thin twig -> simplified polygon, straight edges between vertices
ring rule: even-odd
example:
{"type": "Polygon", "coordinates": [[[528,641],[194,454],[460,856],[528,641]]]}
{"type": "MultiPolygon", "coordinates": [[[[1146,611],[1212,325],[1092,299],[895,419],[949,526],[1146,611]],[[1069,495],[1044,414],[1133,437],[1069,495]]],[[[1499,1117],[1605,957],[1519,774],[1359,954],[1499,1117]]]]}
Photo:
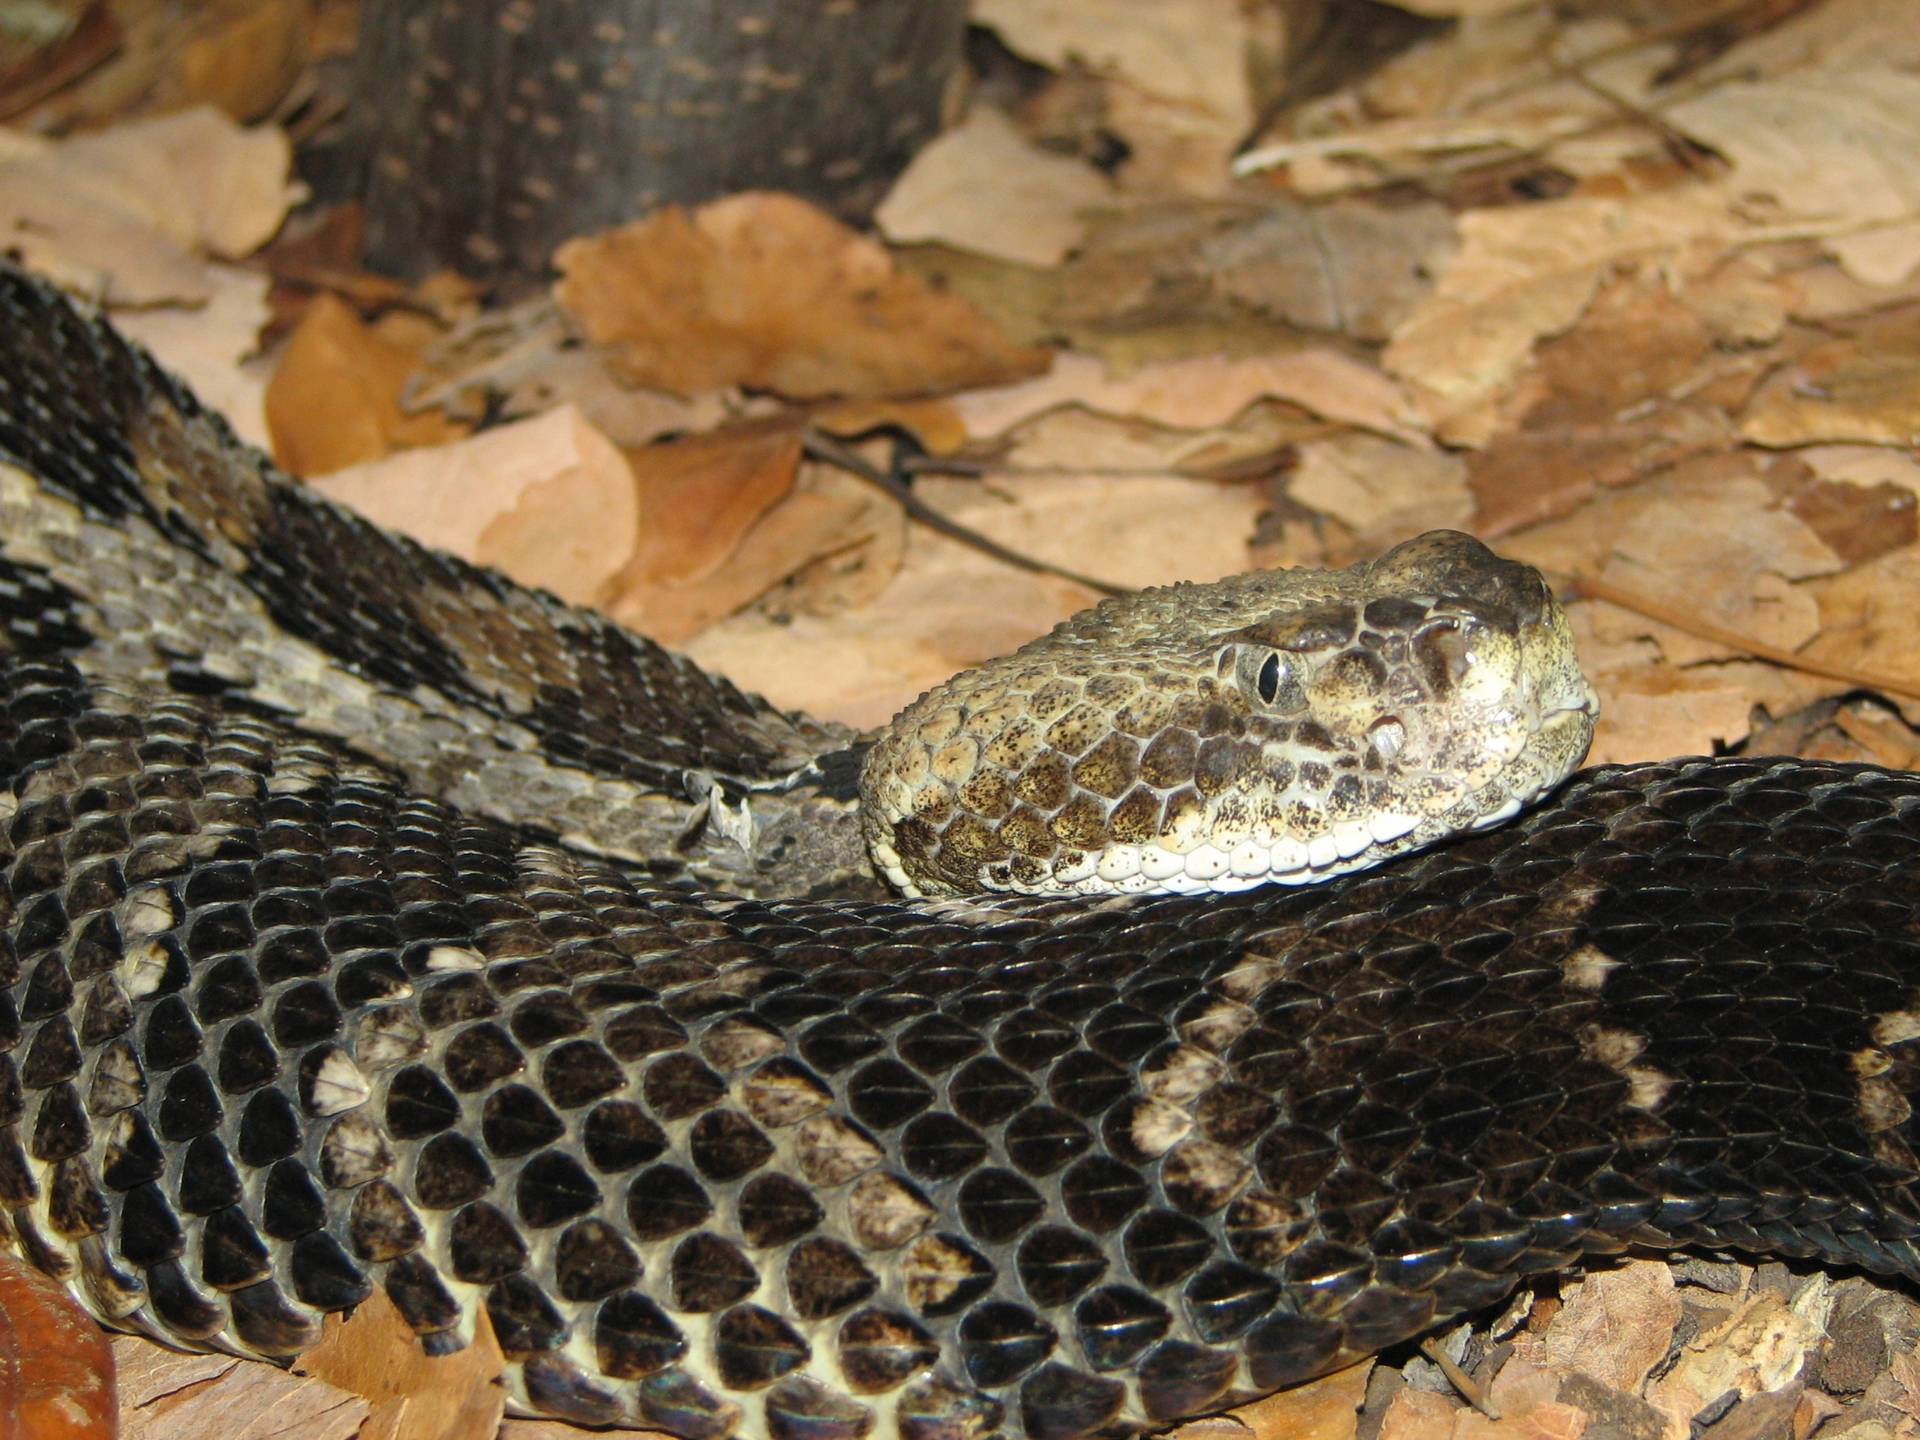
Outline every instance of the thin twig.
{"type": "Polygon", "coordinates": [[[1569,596],[1602,599],[1695,636],[1785,668],[1842,682],[1856,688],[1881,691],[1920,700],[1920,681],[1824,661],[1785,650],[1700,617],[1696,612],[1677,608],[1643,594],[1576,572],[1565,587],[1569,596]]]}
{"type": "MultiPolygon", "coordinates": [[[[1011,549],[927,506],[897,474],[874,465],[851,446],[810,425],[802,433],[803,451],[811,458],[844,468],[899,501],[912,519],[1002,562],[1032,573],[1050,574],[1116,598],[1135,593],[1134,587],[1122,586],[1085,575],[1011,549]]],[[[917,468],[955,468],[944,464],[917,468]]]]}
{"type": "Polygon", "coordinates": [[[1443,1351],[1434,1337],[1429,1336],[1422,1341],[1420,1347],[1421,1353],[1441,1370],[1447,1379],[1470,1405],[1491,1420],[1498,1421],[1501,1417],[1500,1411],[1480,1384],[1443,1351]]]}

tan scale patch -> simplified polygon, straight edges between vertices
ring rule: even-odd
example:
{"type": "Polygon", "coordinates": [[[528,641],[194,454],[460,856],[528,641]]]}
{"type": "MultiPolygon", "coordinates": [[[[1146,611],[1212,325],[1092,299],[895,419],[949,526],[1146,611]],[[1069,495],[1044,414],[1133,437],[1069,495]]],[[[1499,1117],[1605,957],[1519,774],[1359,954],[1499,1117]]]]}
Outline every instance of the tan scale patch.
{"type": "Polygon", "coordinates": [[[901,1259],[900,1274],[908,1303],[917,1311],[925,1313],[949,1300],[974,1273],[973,1262],[965,1251],[935,1235],[923,1235],[906,1249],[901,1259]]]}
{"type": "Polygon", "coordinates": [[[736,1017],[726,1017],[709,1028],[701,1043],[701,1052],[709,1063],[724,1072],[759,1062],[784,1049],[785,1041],[781,1035],[764,1024],[736,1017]]]}
{"type": "Polygon", "coordinates": [[[1198,747],[1194,736],[1185,730],[1170,729],[1156,736],[1140,756],[1139,770],[1142,781],[1159,789],[1170,789],[1183,784],[1192,777],[1198,747]]]}
{"type": "Polygon", "coordinates": [[[1216,1054],[1223,1054],[1238,1036],[1257,1021],[1258,1015],[1250,1006],[1221,999],[1197,1017],[1180,1025],[1180,1033],[1188,1042],[1216,1054]]]}
{"type": "Polygon", "coordinates": [[[1175,709],[1175,698],[1165,690],[1153,690],[1135,697],[1114,713],[1115,728],[1125,733],[1142,738],[1159,733],[1171,723],[1175,709]]]}
{"type": "Polygon", "coordinates": [[[1871,1032],[1871,1037],[1877,1046],[1888,1047],[1920,1039],[1920,1010],[1903,1009],[1887,1012],[1877,1019],[1871,1032]]]}
{"type": "Polygon", "coordinates": [[[816,1185],[832,1186],[846,1183],[877,1167],[884,1156],[879,1148],[843,1119],[828,1114],[806,1120],[796,1133],[795,1154],[797,1163],[808,1180],[816,1185]]]}
{"type": "Polygon", "coordinates": [[[1029,710],[1041,723],[1050,725],[1069,710],[1080,700],[1081,686],[1075,681],[1064,678],[1054,678],[1032,693],[1028,703],[1029,710]]]}
{"type": "MultiPolygon", "coordinates": [[[[1234,967],[1223,974],[1214,982],[1214,987],[1232,1002],[1247,1002],[1255,998],[1269,985],[1285,976],[1289,968],[1281,956],[1248,951],[1234,967]]],[[[1283,932],[1277,947],[1283,952],[1298,934],[1288,935],[1283,932]]]]}
{"type": "Polygon", "coordinates": [[[933,752],[930,761],[932,774],[949,785],[958,787],[972,777],[979,763],[980,749],[978,741],[968,735],[946,742],[933,752]]]}
{"type": "MultiPolygon", "coordinates": [[[[1158,795],[1137,786],[1116,805],[1107,820],[1107,828],[1115,839],[1121,842],[1144,845],[1158,839],[1162,829],[1161,813],[1162,807],[1158,795]]],[[[1093,848],[1094,841],[1085,841],[1086,848],[1093,848]]]]}
{"type": "Polygon", "coordinates": [[[953,814],[956,808],[953,796],[943,788],[929,787],[918,792],[913,799],[913,818],[934,829],[945,825],[953,814]]]}
{"type": "Polygon", "coordinates": [[[1043,810],[1056,810],[1067,802],[1072,793],[1072,783],[1069,778],[1065,758],[1058,754],[1050,753],[1043,756],[1014,781],[1013,790],[1016,797],[1043,810]]]}
{"type": "Polygon", "coordinates": [[[969,709],[963,727],[967,734],[984,739],[998,735],[1024,715],[1024,698],[1015,694],[981,707],[969,709]]]}
{"type": "Polygon", "coordinates": [[[1568,955],[1562,963],[1564,983],[1573,988],[1593,993],[1601,991],[1610,973],[1622,963],[1591,944],[1583,944],[1568,955]]]}
{"type": "Polygon", "coordinates": [[[1002,824],[999,831],[1000,839],[1006,849],[1025,855],[1040,858],[1050,857],[1057,848],[1044,820],[1034,810],[1022,808],[1008,817],[1002,824]]]}
{"type": "Polygon", "coordinates": [[[1912,1117],[1912,1107],[1906,1096],[1890,1075],[1894,1068],[1893,1058],[1875,1047],[1867,1047],[1852,1053],[1849,1064],[1856,1078],[1856,1114],[1862,1131],[1871,1135],[1896,1129],[1912,1117]]]}
{"type": "Polygon", "coordinates": [[[1156,1100],[1183,1105],[1193,1101],[1226,1076],[1226,1067],[1218,1057],[1196,1046],[1181,1044],[1161,1060],[1143,1070],[1140,1081],[1144,1093],[1156,1100]]]}
{"type": "Polygon", "coordinates": [[[1193,1127],[1193,1118],[1189,1111],[1175,1104],[1149,1099],[1138,1103],[1131,1118],[1129,1135],[1138,1150],[1149,1157],[1157,1157],[1164,1154],[1189,1134],[1193,1127]]]}
{"type": "Polygon", "coordinates": [[[1674,1077],[1654,1067],[1634,1063],[1647,1047],[1647,1037],[1635,1032],[1590,1025],[1581,1034],[1582,1052],[1587,1058],[1605,1066],[1621,1076],[1629,1085],[1628,1107],[1652,1113],[1657,1111],[1676,1082],[1674,1077]]]}
{"type": "Polygon", "coordinates": [[[1108,799],[1117,799],[1133,784],[1137,766],[1137,745],[1131,738],[1111,732],[1072,767],[1071,774],[1079,786],[1108,799]]]}
{"type": "MultiPolygon", "coordinates": [[[[974,864],[983,864],[1004,860],[1008,853],[1008,844],[971,814],[961,813],[941,836],[945,847],[961,860],[974,864]]],[[[1012,825],[1014,820],[1009,820],[1005,825],[1012,825]]]]}
{"type": "Polygon", "coordinates": [[[1111,711],[1130,699],[1139,687],[1139,682],[1134,677],[1114,672],[1105,672],[1092,677],[1086,682],[1085,693],[1087,699],[1111,711]]]}
{"type": "Polygon", "coordinates": [[[1226,1218],[1227,1228],[1236,1236],[1235,1251],[1245,1263],[1272,1269],[1303,1242],[1312,1231],[1314,1223],[1298,1202],[1266,1190],[1248,1190],[1233,1201],[1226,1218]]]}
{"type": "Polygon", "coordinates": [[[1004,774],[997,769],[984,769],[959,788],[958,800],[961,804],[988,819],[1002,818],[1012,806],[1011,788],[1004,774]]]}
{"type": "Polygon", "coordinates": [[[1023,714],[987,742],[982,751],[983,758],[990,764],[1004,769],[1010,773],[1021,769],[1043,750],[1044,746],[1039,724],[1029,715],[1023,714]]]}
{"type": "Polygon", "coordinates": [[[355,1110],[341,1116],[332,1123],[320,1146],[319,1165],[325,1183],[331,1188],[355,1188],[384,1175],[393,1167],[394,1157],[380,1130],[380,1122],[364,1110],[355,1110]]]}
{"type": "Polygon", "coordinates": [[[876,1251],[896,1249],[926,1230],[935,1218],[936,1211],[907,1184],[886,1173],[868,1173],[855,1183],[848,1197],[848,1213],[851,1230],[857,1243],[876,1251]]]}
{"type": "Polygon", "coordinates": [[[1223,1206],[1252,1178],[1252,1166],[1238,1154],[1210,1141],[1190,1138],[1181,1140],[1168,1151],[1162,1163],[1161,1186],[1188,1214],[1210,1214],[1223,1206]]]}
{"type": "Polygon", "coordinates": [[[937,710],[922,721],[915,732],[917,738],[924,744],[930,747],[942,745],[959,733],[964,718],[957,707],[947,706],[937,710]]]}
{"type": "Polygon", "coordinates": [[[1094,706],[1080,702],[1047,726],[1046,739],[1051,746],[1066,756],[1075,757],[1088,750],[1105,731],[1107,723],[1106,716],[1094,706]]]}
{"type": "Polygon", "coordinates": [[[1106,819],[1099,804],[1089,796],[1077,796],[1056,814],[1048,826],[1051,832],[1064,844],[1085,849],[1097,848],[1104,839],[1106,831],[1106,819]]]}
{"type": "Polygon", "coordinates": [[[741,1090],[741,1100],[755,1119],[770,1129],[781,1129],[817,1115],[833,1103],[833,1092],[798,1066],[763,1066],[748,1077],[741,1090]]]}

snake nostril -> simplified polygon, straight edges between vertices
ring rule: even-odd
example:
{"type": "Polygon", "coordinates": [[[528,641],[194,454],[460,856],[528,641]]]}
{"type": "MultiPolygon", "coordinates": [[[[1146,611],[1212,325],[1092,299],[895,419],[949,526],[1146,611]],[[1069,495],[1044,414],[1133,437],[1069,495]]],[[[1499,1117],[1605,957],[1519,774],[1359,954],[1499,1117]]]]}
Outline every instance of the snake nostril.
{"type": "Polygon", "coordinates": [[[1405,724],[1395,716],[1386,716],[1374,722],[1369,731],[1372,748],[1382,761],[1392,761],[1402,752],[1406,739],[1405,724]]]}

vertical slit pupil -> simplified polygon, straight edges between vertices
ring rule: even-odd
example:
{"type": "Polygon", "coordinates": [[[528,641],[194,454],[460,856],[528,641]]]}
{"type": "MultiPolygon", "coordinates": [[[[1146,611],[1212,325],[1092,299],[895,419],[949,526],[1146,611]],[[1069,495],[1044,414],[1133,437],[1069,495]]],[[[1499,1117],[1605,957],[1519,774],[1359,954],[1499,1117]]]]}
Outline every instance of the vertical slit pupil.
{"type": "Polygon", "coordinates": [[[1259,670],[1256,683],[1259,697],[1263,703],[1272,704],[1276,697],[1280,680],[1280,663],[1277,653],[1270,653],[1259,670]]]}

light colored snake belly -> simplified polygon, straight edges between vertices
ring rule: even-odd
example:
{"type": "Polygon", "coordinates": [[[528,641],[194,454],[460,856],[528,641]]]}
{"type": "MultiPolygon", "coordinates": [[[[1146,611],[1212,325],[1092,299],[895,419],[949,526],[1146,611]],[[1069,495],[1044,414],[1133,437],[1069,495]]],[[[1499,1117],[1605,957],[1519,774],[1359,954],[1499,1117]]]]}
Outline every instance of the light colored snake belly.
{"type": "MultiPolygon", "coordinates": [[[[1522,817],[1317,886],[1088,897],[1074,829],[1032,795],[959,832],[954,853],[1050,895],[907,902],[831,895],[858,855],[849,735],[775,710],[605,622],[380,533],[276,477],[109,328],[13,270],[0,270],[0,734],[6,1007],[0,1015],[0,1211],[10,1243],[113,1325],[179,1344],[291,1357],[318,1338],[320,1320],[383,1289],[433,1353],[462,1347],[486,1313],[521,1407],[582,1422],[646,1425],[696,1440],[1070,1438],[1167,1425],[1317,1374],[1504,1296],[1521,1277],[1636,1244],[1705,1244],[1920,1276],[1913,1095],[1920,1086],[1920,778],[1857,766],[1735,759],[1584,771],[1522,817]],[[1026,804],[1052,839],[996,831],[1026,804]]],[[[913,780],[901,861],[940,860],[959,809],[913,780]]],[[[941,751],[974,713],[940,700],[919,713],[926,779],[972,783],[941,751]]],[[[1240,637],[1256,694],[1268,652],[1311,658],[1273,635],[1240,637]]],[[[1113,885],[1123,892],[1164,832],[1140,829],[1113,885]]],[[[1142,742],[1111,809],[1155,775],[1142,742]]]]}

